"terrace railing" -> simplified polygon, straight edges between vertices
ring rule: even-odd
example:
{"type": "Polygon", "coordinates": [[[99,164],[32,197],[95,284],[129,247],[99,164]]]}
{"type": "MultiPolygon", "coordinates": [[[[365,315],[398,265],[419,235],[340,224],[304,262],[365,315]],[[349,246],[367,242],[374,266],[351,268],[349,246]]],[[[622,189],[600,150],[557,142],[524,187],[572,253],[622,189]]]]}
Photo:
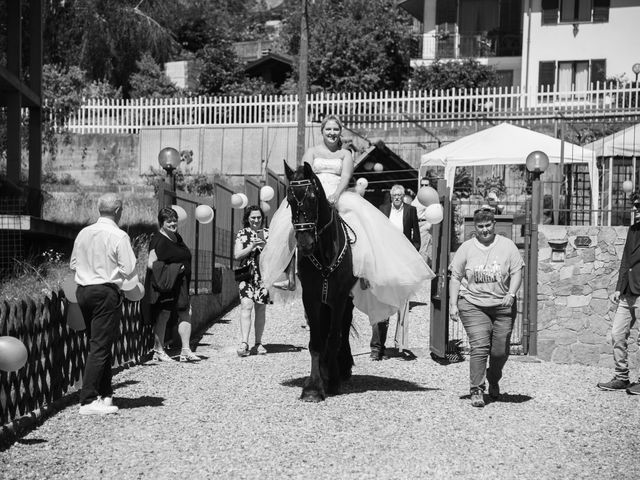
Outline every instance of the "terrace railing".
{"type": "MultiPolygon", "coordinates": [[[[330,113],[340,115],[347,124],[365,127],[390,127],[413,122],[440,124],[454,122],[463,124],[483,120],[497,121],[517,119],[524,123],[536,123],[559,117],[579,119],[640,115],[640,84],[603,84],[597,83],[584,90],[563,91],[547,86],[537,91],[528,91],[519,87],[505,87],[482,89],[460,89],[427,91],[373,92],[358,92],[334,94],[319,93],[307,95],[307,122],[317,122],[330,113]]],[[[298,98],[294,95],[244,97],[206,97],[139,99],[90,99],[63,125],[57,122],[58,128],[77,133],[136,133],[142,128],[198,127],[221,125],[296,125],[298,98]]]]}

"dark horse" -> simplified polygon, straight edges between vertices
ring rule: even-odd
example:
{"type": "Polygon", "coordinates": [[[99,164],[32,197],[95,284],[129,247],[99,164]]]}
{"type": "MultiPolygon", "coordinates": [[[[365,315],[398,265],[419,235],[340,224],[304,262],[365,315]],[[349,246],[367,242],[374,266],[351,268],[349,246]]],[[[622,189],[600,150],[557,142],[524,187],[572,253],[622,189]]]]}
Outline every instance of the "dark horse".
{"type": "Polygon", "coordinates": [[[338,214],[337,210],[328,202],[320,181],[306,162],[294,172],[285,161],[285,171],[288,179],[287,198],[292,214],[292,221],[297,242],[298,256],[298,273],[302,288],[302,297],[310,331],[309,349],[311,357],[311,373],[302,390],[301,399],[305,401],[319,402],[325,399],[327,393],[338,394],[340,381],[350,379],[353,362],[349,341],[349,335],[352,321],[353,303],[350,292],[357,280],[353,274],[351,249],[346,225],[338,214]]]}

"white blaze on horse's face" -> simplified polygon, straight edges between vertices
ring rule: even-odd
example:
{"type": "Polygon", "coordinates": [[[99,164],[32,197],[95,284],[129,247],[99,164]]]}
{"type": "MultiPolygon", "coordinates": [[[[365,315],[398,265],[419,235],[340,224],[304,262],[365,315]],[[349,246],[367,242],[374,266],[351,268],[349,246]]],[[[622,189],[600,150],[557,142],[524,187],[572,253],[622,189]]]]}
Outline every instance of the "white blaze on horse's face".
{"type": "Polygon", "coordinates": [[[332,146],[338,143],[341,133],[341,127],[337,122],[333,120],[329,120],[325,125],[322,132],[325,143],[328,146],[332,146]]]}

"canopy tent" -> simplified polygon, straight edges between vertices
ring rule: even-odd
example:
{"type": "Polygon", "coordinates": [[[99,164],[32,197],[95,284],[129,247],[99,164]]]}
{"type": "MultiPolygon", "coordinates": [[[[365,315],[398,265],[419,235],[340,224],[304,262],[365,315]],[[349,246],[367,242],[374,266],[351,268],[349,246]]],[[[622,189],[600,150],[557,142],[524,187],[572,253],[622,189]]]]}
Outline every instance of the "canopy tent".
{"type": "Polygon", "coordinates": [[[614,133],[584,146],[594,151],[596,157],[635,157],[640,156],[640,123],[614,133]]]}
{"type": "MultiPolygon", "coordinates": [[[[537,150],[547,153],[550,163],[561,163],[561,140],[550,136],[527,129],[515,126],[505,122],[501,124],[467,136],[421,156],[421,176],[427,167],[439,166],[445,169],[444,176],[448,185],[454,185],[455,171],[457,167],[470,166],[517,164],[525,164],[528,154],[537,150]]],[[[599,186],[595,155],[591,150],[566,142],[564,146],[564,163],[568,164],[579,163],[588,163],[589,177],[591,186],[592,208],[597,211],[599,203],[599,186]]]]}

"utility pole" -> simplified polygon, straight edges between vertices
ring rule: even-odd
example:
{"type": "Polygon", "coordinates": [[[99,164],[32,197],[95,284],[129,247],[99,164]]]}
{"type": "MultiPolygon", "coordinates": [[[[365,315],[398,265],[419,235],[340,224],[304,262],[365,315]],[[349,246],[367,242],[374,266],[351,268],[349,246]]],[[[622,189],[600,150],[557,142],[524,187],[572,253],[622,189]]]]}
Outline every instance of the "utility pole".
{"type": "Polygon", "coordinates": [[[299,66],[298,90],[297,131],[297,137],[296,162],[298,166],[302,163],[302,158],[305,152],[306,126],[306,98],[308,87],[308,15],[307,0],[302,0],[302,8],[300,26],[299,66]]]}

